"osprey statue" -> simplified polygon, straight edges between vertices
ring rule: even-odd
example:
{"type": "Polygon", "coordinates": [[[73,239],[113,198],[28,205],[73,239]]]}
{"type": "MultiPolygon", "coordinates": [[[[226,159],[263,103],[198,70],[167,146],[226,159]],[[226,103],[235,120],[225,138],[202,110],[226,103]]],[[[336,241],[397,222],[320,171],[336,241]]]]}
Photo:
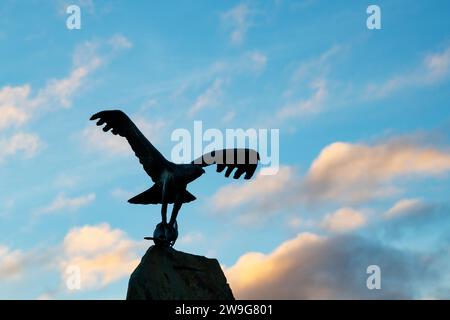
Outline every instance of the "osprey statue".
{"type": "Polygon", "coordinates": [[[158,245],[168,245],[173,246],[178,236],[177,216],[183,203],[189,203],[197,198],[185,189],[189,183],[195,180],[205,173],[204,167],[214,164],[217,164],[217,172],[222,172],[226,167],[225,177],[229,177],[235,168],[236,170],[232,178],[238,179],[245,173],[244,179],[249,179],[253,176],[260,158],[258,153],[251,149],[232,149],[216,150],[206,154],[188,164],[176,164],[166,159],[149,141],[125,113],[119,110],[105,110],[93,115],[89,120],[98,120],[97,125],[101,126],[106,123],[103,129],[104,133],[112,129],[113,134],[125,137],[138,158],[144,169],[154,183],[149,189],[128,200],[131,204],[162,204],[161,212],[162,222],[158,224],[152,237],[144,238],[152,240],[158,245]],[[167,204],[173,204],[171,216],[167,224],[167,204]]]}

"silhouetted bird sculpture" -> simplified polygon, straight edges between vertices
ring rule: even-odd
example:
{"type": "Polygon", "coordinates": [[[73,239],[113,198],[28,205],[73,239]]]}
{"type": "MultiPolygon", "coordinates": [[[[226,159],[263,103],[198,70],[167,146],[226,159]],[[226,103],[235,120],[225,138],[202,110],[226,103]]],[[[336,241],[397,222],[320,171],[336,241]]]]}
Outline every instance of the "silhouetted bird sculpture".
{"type": "Polygon", "coordinates": [[[97,125],[100,126],[106,123],[103,131],[108,132],[111,128],[113,134],[125,137],[149,176],[154,183],[152,187],[127,201],[133,204],[162,204],[161,214],[162,222],[157,225],[152,238],[145,238],[154,240],[156,244],[169,245],[173,246],[178,236],[177,216],[182,204],[193,201],[197,198],[186,190],[187,184],[195,180],[205,173],[203,167],[217,163],[217,172],[221,172],[226,168],[225,176],[229,177],[235,168],[236,170],[232,178],[238,179],[245,173],[244,179],[249,179],[253,176],[260,158],[258,153],[251,149],[226,149],[213,151],[202,156],[188,164],[176,164],[166,159],[146,138],[126,114],[119,110],[106,110],[93,115],[90,120],[98,120],[97,125]],[[173,204],[172,214],[167,224],[167,204],[173,204]]]}

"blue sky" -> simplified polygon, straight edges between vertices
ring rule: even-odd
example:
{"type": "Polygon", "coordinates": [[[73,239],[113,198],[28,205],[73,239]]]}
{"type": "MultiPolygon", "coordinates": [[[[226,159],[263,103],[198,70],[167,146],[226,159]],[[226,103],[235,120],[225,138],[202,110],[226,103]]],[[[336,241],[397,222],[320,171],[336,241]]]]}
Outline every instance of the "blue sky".
{"type": "Polygon", "coordinates": [[[212,169],[188,188],[199,199],[182,207],[179,219],[180,235],[176,249],[219,259],[237,298],[449,298],[449,232],[450,110],[447,105],[450,97],[450,4],[443,1],[358,1],[334,2],[314,0],[296,1],[133,1],[7,1],[0,8],[0,298],[121,299],[125,296],[128,277],[150,243],[141,240],[152,233],[161,216],[159,206],[132,206],[125,200],[149,187],[151,182],[123,138],[106,134],[87,120],[95,112],[111,108],[124,110],[168,159],[175,144],[170,135],[177,127],[193,131],[194,120],[202,120],[204,128],[279,129],[280,168],[277,175],[257,175],[252,181],[238,182],[223,177],[212,169]],[[366,267],[375,264],[382,268],[382,290],[366,289],[366,267]],[[81,30],[67,30],[65,9],[68,4],[81,6],[81,30]],[[66,270],[69,265],[81,266],[82,285],[80,290],[66,289],[66,270]],[[377,4],[381,9],[382,30],[369,30],[366,26],[368,4],[377,4]]]}

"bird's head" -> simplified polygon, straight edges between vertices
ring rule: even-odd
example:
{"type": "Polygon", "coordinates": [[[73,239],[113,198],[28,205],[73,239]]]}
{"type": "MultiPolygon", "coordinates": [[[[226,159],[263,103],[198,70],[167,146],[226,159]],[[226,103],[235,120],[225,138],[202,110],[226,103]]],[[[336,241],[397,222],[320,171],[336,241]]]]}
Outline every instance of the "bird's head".
{"type": "Polygon", "coordinates": [[[205,171],[201,166],[197,165],[189,165],[186,174],[188,182],[188,183],[191,182],[195,180],[205,173],[205,171]]]}

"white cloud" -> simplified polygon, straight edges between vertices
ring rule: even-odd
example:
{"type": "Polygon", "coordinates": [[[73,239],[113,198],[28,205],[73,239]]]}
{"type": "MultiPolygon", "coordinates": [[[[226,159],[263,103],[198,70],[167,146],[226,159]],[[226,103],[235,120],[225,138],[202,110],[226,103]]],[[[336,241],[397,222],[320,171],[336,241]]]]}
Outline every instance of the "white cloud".
{"type": "Polygon", "coordinates": [[[105,57],[99,56],[98,51],[101,46],[100,42],[93,42],[87,41],[77,47],[73,56],[73,66],[71,71],[67,77],[60,79],[53,79],[49,81],[45,87],[39,90],[36,97],[32,100],[32,104],[36,107],[42,107],[50,104],[58,108],[67,108],[71,106],[74,96],[82,87],[87,77],[105,63],[105,57]]]}
{"type": "Polygon", "coordinates": [[[233,45],[237,45],[242,44],[244,40],[250,24],[249,20],[252,14],[252,12],[247,4],[241,3],[227,11],[222,14],[222,21],[225,25],[227,27],[231,29],[230,40],[233,45]]]}
{"type": "Polygon", "coordinates": [[[396,92],[412,87],[418,87],[431,85],[439,82],[447,78],[450,73],[450,47],[449,47],[440,52],[428,54],[423,60],[419,66],[413,68],[413,71],[408,73],[395,75],[378,84],[370,84],[364,92],[364,98],[382,98],[390,95],[396,92]]]}
{"type": "MultiPolygon", "coordinates": [[[[28,119],[28,114],[24,111],[12,106],[1,106],[0,109],[0,130],[4,129],[11,126],[20,126],[24,124],[28,119]]],[[[0,105],[2,105],[1,101],[0,105]]]]}
{"type": "Polygon", "coordinates": [[[393,205],[384,215],[385,218],[389,219],[412,214],[415,214],[427,211],[429,207],[422,199],[416,198],[411,199],[404,199],[400,200],[393,205]]]}
{"type": "Polygon", "coordinates": [[[225,81],[219,78],[214,80],[214,82],[207,88],[205,92],[198,96],[196,100],[192,106],[189,111],[189,115],[192,116],[206,107],[210,107],[216,105],[222,93],[222,88],[225,81]]]}
{"type": "Polygon", "coordinates": [[[117,34],[112,37],[108,41],[112,48],[116,50],[129,49],[133,46],[129,39],[128,39],[124,36],[120,34],[117,34]]]}
{"type": "Polygon", "coordinates": [[[25,251],[15,250],[0,244],[0,281],[16,281],[24,279],[31,282],[38,272],[58,270],[61,278],[61,284],[52,290],[47,289],[45,293],[38,298],[57,298],[62,289],[67,293],[74,292],[69,290],[64,290],[68,276],[66,271],[69,266],[76,266],[80,268],[81,278],[81,290],[90,290],[104,287],[124,277],[128,277],[139,262],[139,252],[145,247],[139,242],[133,241],[121,229],[113,229],[107,224],[87,225],[70,229],[61,243],[43,248],[35,248],[25,251]]]}
{"type": "Polygon", "coordinates": [[[63,253],[64,257],[59,263],[62,279],[66,276],[65,271],[68,266],[79,266],[81,273],[81,290],[92,289],[103,287],[124,277],[130,275],[134,268],[138,265],[139,260],[137,251],[139,244],[128,238],[126,234],[120,229],[113,229],[107,224],[100,224],[98,225],[88,225],[71,229],[66,236],[63,242],[63,253]]]}
{"type": "Polygon", "coordinates": [[[332,200],[337,200],[341,202],[353,203],[394,194],[398,190],[392,183],[394,179],[404,177],[436,176],[450,171],[450,154],[444,150],[440,150],[433,147],[420,145],[405,138],[398,138],[373,145],[338,142],[326,146],[320,153],[310,167],[302,187],[302,194],[309,200],[315,201],[332,200]]]}
{"type": "Polygon", "coordinates": [[[294,173],[292,167],[281,167],[276,175],[262,175],[260,172],[254,179],[239,185],[231,184],[220,188],[212,197],[212,203],[217,210],[230,210],[245,204],[257,202],[258,203],[271,196],[271,197],[284,191],[290,186],[294,173]]]}
{"type": "Polygon", "coordinates": [[[81,88],[82,82],[92,70],[84,67],[77,67],[71,71],[68,77],[60,79],[54,79],[49,81],[47,86],[43,89],[39,91],[36,100],[32,101],[38,106],[44,106],[49,103],[56,105],[60,107],[66,108],[70,107],[72,103],[72,99],[76,92],[81,88]]]}
{"type": "MultiPolygon", "coordinates": [[[[450,153],[444,148],[440,148],[422,143],[417,136],[413,135],[384,140],[374,144],[335,142],[323,148],[320,153],[313,161],[306,173],[303,177],[297,175],[293,167],[281,167],[277,175],[267,176],[259,174],[252,180],[244,183],[233,183],[220,188],[212,197],[211,204],[215,212],[238,213],[240,222],[247,224],[262,222],[272,214],[285,212],[300,204],[309,206],[311,205],[337,203],[344,206],[360,204],[373,199],[391,197],[403,192],[400,182],[406,179],[439,178],[450,172],[450,153]]],[[[345,212],[340,212],[338,217],[343,217],[345,212]]],[[[357,219],[359,223],[363,223],[363,219],[357,219]]],[[[329,222],[333,221],[330,216],[329,222]]]]}
{"type": "Polygon", "coordinates": [[[133,193],[129,191],[119,187],[120,188],[116,188],[111,191],[111,196],[118,200],[123,201],[125,201],[129,199],[135,195],[133,193]]]}
{"type": "Polygon", "coordinates": [[[303,224],[303,220],[298,217],[292,217],[287,221],[287,225],[291,228],[293,229],[297,229],[300,228],[303,224]]]}
{"type": "Polygon", "coordinates": [[[24,256],[22,252],[18,250],[12,250],[6,246],[0,245],[0,280],[17,280],[22,276],[23,268],[22,261],[23,263],[24,256]]]}
{"type": "Polygon", "coordinates": [[[261,72],[266,67],[267,61],[267,56],[261,52],[257,51],[255,51],[248,54],[248,57],[251,63],[250,65],[252,69],[256,72],[261,72]]]}
{"type": "Polygon", "coordinates": [[[330,94],[328,75],[331,68],[331,60],[335,60],[337,56],[345,50],[340,46],[334,46],[321,54],[316,58],[310,59],[303,62],[294,70],[288,87],[283,94],[284,98],[288,101],[277,111],[276,117],[280,120],[295,118],[316,114],[323,111],[323,107],[329,98],[330,94]],[[302,88],[309,88],[309,91],[306,91],[302,88]]]}
{"type": "Polygon", "coordinates": [[[119,136],[115,136],[110,133],[106,133],[96,126],[92,125],[84,129],[81,134],[82,141],[90,150],[105,151],[112,155],[121,154],[126,154],[130,152],[130,148],[126,140],[119,136]]]}
{"type": "MultiPolygon", "coordinates": [[[[51,106],[56,107],[69,107],[75,94],[81,87],[85,78],[99,67],[103,63],[103,59],[97,54],[98,43],[86,42],[76,48],[73,58],[73,66],[68,76],[60,79],[50,79],[44,87],[40,89],[33,95],[32,88],[28,84],[14,87],[6,86],[0,89],[0,107],[4,110],[8,110],[8,117],[12,118],[20,125],[24,124],[31,116],[34,111],[39,108],[43,108],[47,109],[51,106]],[[28,114],[25,119],[23,113],[28,114]]],[[[2,122],[3,114],[0,119],[0,123],[2,122]]]]}
{"type": "Polygon", "coordinates": [[[424,64],[426,67],[427,72],[426,76],[426,80],[430,82],[436,82],[441,80],[448,76],[450,71],[450,46],[441,52],[435,53],[430,54],[425,57],[424,64]]]}
{"type": "Polygon", "coordinates": [[[40,214],[47,214],[66,210],[71,211],[75,211],[79,209],[92,203],[96,199],[95,193],[91,193],[86,195],[83,195],[78,197],[70,198],[65,196],[64,193],[60,193],[49,205],[37,211],[40,214]]]}
{"type": "MultiPolygon", "coordinates": [[[[26,124],[32,117],[36,109],[43,108],[47,109],[51,106],[69,107],[75,93],[80,87],[84,78],[91,72],[97,68],[101,61],[91,50],[86,50],[92,46],[85,45],[79,47],[74,57],[74,68],[71,72],[68,77],[60,79],[53,79],[49,81],[46,86],[33,95],[30,85],[27,84],[15,87],[7,86],[0,88],[0,130],[10,127],[17,129],[26,124]],[[83,64],[86,60],[89,63],[83,64]]],[[[0,161],[15,155],[20,152],[27,158],[33,157],[42,147],[42,143],[38,135],[34,134],[20,132],[16,132],[7,138],[0,139],[0,161]]]]}
{"type": "MultiPolygon", "coordinates": [[[[33,90],[29,84],[14,87],[6,86],[0,88],[0,130],[12,127],[16,130],[25,125],[34,116],[37,111],[48,111],[57,108],[67,108],[71,106],[74,96],[83,86],[87,77],[104,63],[104,58],[96,54],[101,43],[97,42],[86,42],[77,47],[73,56],[73,66],[67,77],[59,79],[50,79],[45,86],[37,90],[33,90]]],[[[0,161],[7,157],[15,155],[18,151],[22,151],[26,157],[31,157],[41,148],[42,144],[38,136],[34,134],[28,134],[16,131],[8,138],[4,138],[0,140],[0,161]]],[[[113,37],[115,45],[120,42],[123,48],[126,38],[122,37],[116,38],[113,37]]]]}
{"type": "Polygon", "coordinates": [[[285,106],[280,109],[277,114],[277,118],[282,119],[290,118],[295,117],[299,117],[310,114],[314,114],[320,112],[326,99],[328,95],[328,91],[326,81],[323,79],[311,83],[311,87],[313,91],[313,93],[310,97],[285,106]]]}
{"type": "MultiPolygon", "coordinates": [[[[82,131],[80,135],[80,140],[89,150],[105,152],[110,155],[129,155],[132,151],[126,139],[118,135],[113,135],[110,131],[106,133],[99,127],[94,124],[96,123],[92,123],[82,131]]],[[[166,122],[162,120],[154,120],[151,122],[141,116],[132,117],[133,121],[139,129],[147,138],[147,139],[153,143],[157,143],[160,139],[162,130],[166,127],[166,122]]]]}
{"type": "Polygon", "coordinates": [[[153,98],[150,98],[147,100],[142,104],[140,109],[144,111],[150,109],[157,107],[159,103],[157,99],[153,98]]]}
{"type": "MultiPolygon", "coordinates": [[[[303,62],[294,70],[292,77],[292,85],[295,86],[299,83],[303,81],[309,81],[317,77],[321,78],[328,74],[330,70],[331,66],[331,60],[336,59],[336,57],[344,51],[344,47],[335,45],[330,48],[318,56],[303,62]]],[[[289,95],[291,90],[285,91],[285,95],[289,95]]]]}
{"type": "Polygon", "coordinates": [[[228,111],[222,118],[223,123],[228,123],[232,121],[236,116],[236,112],[234,111],[228,111]]]}
{"type": "Polygon", "coordinates": [[[58,14],[63,15],[67,15],[66,10],[66,8],[70,5],[77,5],[81,7],[82,13],[85,12],[84,10],[90,14],[94,14],[95,12],[95,8],[94,1],[92,0],[57,0],[57,6],[58,14]]]}
{"type": "Polygon", "coordinates": [[[429,266],[430,260],[426,261],[422,257],[400,251],[371,242],[364,238],[355,236],[346,236],[324,237],[309,233],[301,233],[294,238],[282,243],[273,251],[267,254],[256,252],[250,252],[241,256],[234,265],[229,268],[225,268],[225,272],[236,299],[384,299],[407,298],[417,298],[419,294],[417,290],[422,282],[431,281],[430,277],[441,277],[441,274],[434,274],[429,266]],[[379,265],[383,271],[383,290],[368,290],[366,286],[367,275],[366,270],[368,266],[374,264],[379,265]]]}
{"type": "Polygon", "coordinates": [[[36,299],[37,300],[53,300],[54,298],[52,294],[48,293],[43,293],[39,295],[36,299]]]}
{"type": "Polygon", "coordinates": [[[18,132],[7,138],[0,138],[0,163],[10,157],[14,156],[19,153],[23,154],[25,158],[32,158],[43,148],[43,144],[40,139],[37,135],[28,133],[18,132]]]}
{"type": "Polygon", "coordinates": [[[220,188],[212,197],[210,203],[214,210],[213,211],[220,214],[235,215],[239,224],[247,226],[251,226],[260,225],[266,222],[273,214],[277,213],[281,210],[285,210],[295,202],[299,195],[294,192],[299,190],[297,178],[292,167],[282,166],[275,175],[264,175],[259,172],[254,179],[240,183],[233,183],[220,188]]]}
{"type": "Polygon", "coordinates": [[[57,176],[54,181],[54,185],[59,188],[71,188],[77,185],[81,179],[81,178],[82,177],[78,176],[64,173],[57,176]]]}
{"type": "MultiPolygon", "coordinates": [[[[248,51],[233,58],[216,60],[205,69],[193,72],[192,74],[183,76],[183,78],[172,81],[172,85],[164,85],[165,88],[170,87],[174,87],[171,95],[171,99],[176,100],[183,100],[182,104],[191,99],[191,94],[196,95],[192,103],[187,110],[187,114],[192,116],[199,111],[219,104],[221,99],[224,95],[224,90],[236,77],[252,75],[257,76],[263,72],[267,64],[267,55],[260,51],[248,51]],[[200,93],[198,91],[199,87],[204,88],[200,93]]],[[[150,99],[150,105],[154,105],[154,99],[150,99]]],[[[159,92],[162,88],[156,88],[159,92]]],[[[145,103],[142,108],[146,108],[145,103]]],[[[232,111],[229,115],[233,115],[232,111]]]]}
{"type": "Polygon", "coordinates": [[[179,244],[187,245],[191,245],[202,241],[205,239],[203,234],[200,232],[190,232],[188,233],[183,235],[178,241],[179,244]]]}
{"type": "Polygon", "coordinates": [[[19,127],[24,124],[29,120],[29,113],[27,110],[29,103],[28,99],[31,89],[29,85],[25,85],[21,86],[15,86],[17,87],[6,86],[0,89],[0,130],[10,127],[19,127]]]}
{"type": "Polygon", "coordinates": [[[31,269],[35,276],[36,271],[43,267],[47,267],[51,264],[51,260],[54,256],[54,252],[47,247],[28,250],[21,250],[11,249],[10,247],[0,244],[0,281],[18,281],[22,280],[28,276],[31,269]]]}
{"type": "Polygon", "coordinates": [[[161,134],[162,130],[166,127],[167,124],[165,120],[159,119],[152,119],[150,122],[147,118],[138,115],[134,117],[134,121],[135,123],[144,134],[151,141],[155,142],[159,142],[161,138],[161,134]]]}
{"type": "Polygon", "coordinates": [[[345,232],[354,230],[363,226],[366,224],[367,220],[365,216],[362,212],[355,210],[351,208],[342,208],[331,214],[325,216],[321,223],[321,227],[330,231],[335,232],[345,232]]]}
{"type": "MultiPolygon", "coordinates": [[[[104,44],[98,41],[92,42],[87,41],[77,47],[73,56],[73,66],[67,77],[59,79],[50,79],[44,87],[33,91],[29,84],[14,87],[8,86],[0,88],[0,130],[10,127],[14,127],[18,128],[26,124],[33,116],[38,109],[48,111],[54,108],[67,108],[71,106],[74,96],[83,87],[87,77],[100,67],[105,61],[105,57],[101,57],[98,53],[99,48],[104,44]]],[[[110,45],[122,49],[129,47],[127,40],[124,36],[117,35],[109,39],[110,45]]]]}

